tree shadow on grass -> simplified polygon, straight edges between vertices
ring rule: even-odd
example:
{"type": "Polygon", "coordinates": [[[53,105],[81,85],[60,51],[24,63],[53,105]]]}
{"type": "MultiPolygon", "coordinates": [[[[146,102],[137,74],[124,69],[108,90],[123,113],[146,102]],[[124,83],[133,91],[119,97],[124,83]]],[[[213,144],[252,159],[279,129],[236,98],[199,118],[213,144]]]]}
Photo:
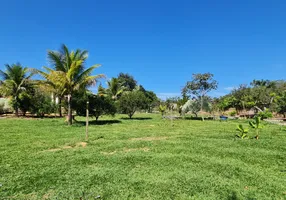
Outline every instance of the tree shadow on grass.
{"type": "MultiPolygon", "coordinates": [[[[105,125],[116,124],[123,123],[119,120],[101,120],[95,121],[97,120],[91,120],[90,122],[89,120],[89,125],[105,125]]],[[[78,121],[76,122],[75,123],[75,124],[85,126],[86,124],[86,122],[84,121],[78,121]]]]}
{"type": "MultiPolygon", "coordinates": [[[[202,117],[186,117],[183,119],[190,120],[197,120],[202,121],[202,117]]],[[[212,117],[208,117],[204,118],[204,120],[214,120],[214,118],[212,117]]]]}
{"type": "Polygon", "coordinates": [[[153,118],[149,117],[134,117],[130,118],[126,117],[123,117],[119,119],[126,120],[150,120],[153,118]]]}

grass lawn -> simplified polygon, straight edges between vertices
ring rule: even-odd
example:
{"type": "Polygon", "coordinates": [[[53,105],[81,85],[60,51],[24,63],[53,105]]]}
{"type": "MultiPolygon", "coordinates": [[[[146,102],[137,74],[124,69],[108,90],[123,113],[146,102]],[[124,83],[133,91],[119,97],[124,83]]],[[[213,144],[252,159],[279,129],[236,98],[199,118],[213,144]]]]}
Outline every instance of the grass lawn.
{"type": "Polygon", "coordinates": [[[97,124],[91,122],[89,130],[89,141],[85,141],[85,127],[83,122],[76,123],[71,128],[65,125],[63,119],[0,119],[0,199],[93,199],[99,195],[101,199],[160,199],[164,200],[171,199],[216,199],[286,199],[286,131],[282,130],[280,126],[268,124],[261,131],[260,140],[248,139],[242,140],[234,138],[236,125],[243,122],[247,127],[247,121],[230,121],[226,122],[210,121],[175,120],[173,128],[168,120],[162,120],[158,114],[138,114],[134,120],[122,119],[123,115],[119,115],[115,118],[101,118],[101,123],[97,124]]]}

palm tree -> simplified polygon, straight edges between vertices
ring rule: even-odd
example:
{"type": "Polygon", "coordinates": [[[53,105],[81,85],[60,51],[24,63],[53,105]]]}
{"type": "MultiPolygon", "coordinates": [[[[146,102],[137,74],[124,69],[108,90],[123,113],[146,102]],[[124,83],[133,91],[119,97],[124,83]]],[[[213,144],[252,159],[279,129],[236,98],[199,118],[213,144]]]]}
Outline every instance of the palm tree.
{"type": "Polygon", "coordinates": [[[122,94],[124,90],[118,79],[119,78],[112,78],[111,80],[107,82],[108,86],[108,87],[107,91],[109,95],[110,95],[113,100],[117,100],[119,96],[120,95],[122,94]]]}
{"type": "Polygon", "coordinates": [[[19,63],[15,64],[11,64],[13,65],[5,64],[6,70],[5,72],[1,70],[0,71],[0,78],[2,78],[2,80],[0,84],[0,92],[5,96],[10,96],[12,97],[12,101],[13,107],[15,111],[15,114],[18,118],[19,110],[19,96],[20,94],[31,86],[31,81],[30,79],[34,74],[33,70],[26,67],[24,67],[19,63]]]}
{"type": "Polygon", "coordinates": [[[63,94],[65,94],[67,98],[68,108],[68,124],[71,125],[72,123],[72,110],[71,103],[72,97],[74,93],[81,90],[85,90],[89,86],[94,85],[98,79],[104,77],[104,74],[95,75],[91,75],[94,69],[100,66],[99,64],[94,65],[86,69],[85,68],[85,62],[88,57],[88,52],[85,50],[83,51],[79,49],[72,51],[69,50],[66,45],[62,45],[60,51],[49,51],[48,56],[49,60],[52,65],[52,69],[47,67],[44,68],[50,73],[48,81],[53,82],[57,88],[61,90],[63,94]]]}

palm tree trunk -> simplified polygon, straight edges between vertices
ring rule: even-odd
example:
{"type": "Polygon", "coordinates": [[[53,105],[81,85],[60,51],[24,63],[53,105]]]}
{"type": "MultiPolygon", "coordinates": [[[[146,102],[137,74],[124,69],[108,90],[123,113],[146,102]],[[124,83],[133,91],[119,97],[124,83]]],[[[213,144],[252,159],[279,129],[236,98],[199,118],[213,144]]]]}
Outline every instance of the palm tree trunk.
{"type": "Polygon", "coordinates": [[[72,115],[71,100],[71,94],[68,94],[68,125],[71,125],[72,123],[72,115]]]}

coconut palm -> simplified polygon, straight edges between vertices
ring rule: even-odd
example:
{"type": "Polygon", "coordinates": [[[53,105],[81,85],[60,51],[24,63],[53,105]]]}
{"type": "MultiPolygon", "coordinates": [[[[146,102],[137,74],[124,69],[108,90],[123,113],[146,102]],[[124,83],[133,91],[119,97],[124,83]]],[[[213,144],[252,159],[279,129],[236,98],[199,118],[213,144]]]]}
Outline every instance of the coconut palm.
{"type": "Polygon", "coordinates": [[[48,72],[48,77],[47,81],[52,82],[55,86],[58,89],[64,94],[65,94],[67,98],[68,108],[68,124],[71,125],[72,123],[72,111],[71,102],[73,94],[78,91],[83,90],[90,86],[95,84],[99,78],[104,77],[104,74],[95,75],[91,75],[94,69],[100,66],[99,64],[94,65],[88,68],[85,68],[85,62],[88,57],[88,52],[85,50],[83,51],[79,49],[72,51],[69,50],[66,45],[62,45],[60,51],[48,51],[48,58],[53,68],[44,67],[48,72]]]}
{"type": "Polygon", "coordinates": [[[120,95],[122,94],[124,90],[118,79],[119,78],[112,78],[111,80],[107,82],[108,86],[107,92],[111,97],[113,100],[117,100],[119,96],[120,95]]]}
{"type": "Polygon", "coordinates": [[[31,87],[31,81],[30,79],[34,74],[33,70],[29,68],[25,67],[24,67],[19,63],[15,64],[11,64],[13,65],[5,64],[6,70],[7,71],[4,71],[0,70],[0,78],[2,78],[2,80],[0,84],[0,93],[1,93],[5,96],[10,96],[12,97],[12,101],[13,107],[15,111],[15,114],[18,118],[19,108],[19,101],[20,101],[19,97],[21,93],[25,91],[29,88],[31,87]]]}

